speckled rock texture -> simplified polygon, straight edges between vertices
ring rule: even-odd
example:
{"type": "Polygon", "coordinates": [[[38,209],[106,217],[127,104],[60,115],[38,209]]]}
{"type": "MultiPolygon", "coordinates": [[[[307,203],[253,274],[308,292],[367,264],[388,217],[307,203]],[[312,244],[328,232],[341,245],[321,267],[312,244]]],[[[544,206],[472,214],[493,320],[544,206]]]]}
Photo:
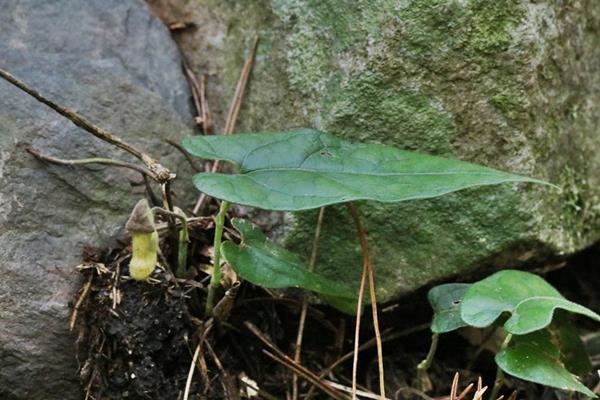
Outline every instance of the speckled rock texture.
{"type": "MultiPolygon", "coordinates": [[[[140,178],[134,171],[96,166],[71,168],[44,164],[23,151],[27,145],[54,157],[71,158],[98,156],[134,161],[131,157],[100,141],[1,79],[0,84],[0,288],[0,398],[8,400],[21,399],[69,400],[82,398],[75,349],[76,334],[68,332],[68,321],[80,282],[74,267],[81,262],[84,246],[108,246],[121,235],[130,210],[143,193],[142,187],[130,185],[140,178]]],[[[57,102],[79,112],[98,125],[115,133],[148,152],[179,173],[184,181],[189,171],[178,167],[181,157],[161,140],[165,138],[178,139],[192,132],[188,86],[181,73],[178,49],[161,21],[152,15],[145,3],[139,0],[63,0],[48,2],[33,0],[0,0],[0,65],[57,102]]]]}
{"type": "MultiPolygon", "coordinates": [[[[209,74],[209,93],[218,116],[231,97],[240,68],[253,36],[259,34],[261,41],[249,90],[240,118],[239,132],[277,130],[306,126],[325,130],[355,141],[380,142],[412,150],[458,158],[547,180],[561,187],[562,191],[536,185],[510,185],[470,190],[427,201],[412,201],[390,206],[373,203],[361,204],[378,278],[380,297],[386,301],[432,282],[466,274],[484,265],[503,268],[571,253],[596,241],[600,235],[600,136],[598,132],[600,113],[600,10],[594,0],[535,1],[517,0],[321,0],[266,0],[247,2],[204,0],[150,0],[166,19],[196,21],[197,31],[181,33],[178,40],[191,59],[196,72],[209,74]]],[[[356,284],[360,271],[360,252],[351,221],[344,207],[329,207],[326,212],[317,268],[330,275],[356,284]]],[[[316,211],[296,215],[287,235],[287,246],[309,255],[316,219],[316,211]]]]}

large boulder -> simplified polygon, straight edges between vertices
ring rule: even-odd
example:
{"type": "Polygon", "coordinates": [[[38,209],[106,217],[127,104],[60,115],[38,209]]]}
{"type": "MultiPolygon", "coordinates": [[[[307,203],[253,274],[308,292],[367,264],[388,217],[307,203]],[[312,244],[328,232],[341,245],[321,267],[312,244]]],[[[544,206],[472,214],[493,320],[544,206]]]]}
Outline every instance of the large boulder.
{"type": "MultiPolygon", "coordinates": [[[[109,246],[121,234],[130,209],[142,195],[142,188],[130,185],[140,177],[133,171],[113,168],[52,166],[38,161],[23,150],[27,145],[49,155],[62,158],[109,157],[137,162],[129,156],[100,141],[5,81],[0,82],[0,276],[0,399],[78,399],[82,397],[75,354],[75,336],[68,331],[69,303],[73,301],[80,284],[75,267],[81,260],[84,246],[109,246]]],[[[164,25],[150,13],[146,4],[140,0],[64,0],[49,2],[33,0],[2,0],[0,4],[0,65],[57,102],[77,111],[96,123],[145,150],[180,174],[190,172],[176,166],[175,160],[181,160],[162,139],[178,139],[192,132],[188,87],[181,72],[178,50],[164,25]]]]}
{"type": "MultiPolygon", "coordinates": [[[[242,109],[238,131],[282,130],[300,126],[319,128],[355,141],[380,142],[403,148],[467,160],[549,181],[561,187],[562,191],[540,185],[522,184],[473,189],[431,200],[385,205],[369,202],[361,205],[377,272],[381,300],[392,299],[436,280],[465,275],[481,266],[513,266],[572,253],[600,238],[600,138],[598,134],[600,94],[600,9],[594,1],[459,0],[322,0],[283,0],[243,2],[204,0],[151,0],[166,18],[191,20],[199,26],[195,32],[180,33],[180,43],[191,58],[197,73],[209,73],[209,85],[216,110],[225,110],[254,34],[261,38],[248,96],[242,109]]],[[[357,284],[360,272],[360,251],[352,223],[344,207],[327,207],[317,266],[326,274],[357,284]]],[[[298,213],[287,237],[287,245],[307,256],[310,250],[317,213],[298,213]]]]}

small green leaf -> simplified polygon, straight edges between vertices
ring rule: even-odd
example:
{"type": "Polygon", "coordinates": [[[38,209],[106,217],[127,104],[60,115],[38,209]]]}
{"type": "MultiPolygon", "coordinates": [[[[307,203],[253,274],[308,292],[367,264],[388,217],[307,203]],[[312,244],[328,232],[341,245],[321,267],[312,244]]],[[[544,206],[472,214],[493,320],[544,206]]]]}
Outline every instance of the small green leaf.
{"type": "Polygon", "coordinates": [[[490,326],[504,311],[512,314],[504,326],[508,332],[519,335],[526,334],[547,327],[551,322],[555,309],[562,309],[587,316],[600,322],[600,316],[587,308],[567,300],[554,288],[541,277],[527,272],[512,270],[505,270],[496,273],[487,278],[472,285],[466,292],[460,307],[462,320],[469,325],[480,328],[490,326]]]}
{"type": "Polygon", "coordinates": [[[460,304],[466,291],[472,285],[460,283],[452,283],[439,285],[431,289],[428,294],[428,299],[434,312],[433,320],[431,326],[432,333],[444,333],[449,332],[467,325],[460,317],[460,304]]]}
{"type": "Polygon", "coordinates": [[[519,336],[514,336],[510,345],[496,355],[495,359],[497,364],[504,372],[521,379],[556,388],[564,390],[573,390],[594,398],[597,396],[579,381],[577,377],[566,369],[561,358],[561,354],[557,346],[553,343],[547,330],[541,330],[530,334],[519,336]]]}
{"type": "Polygon", "coordinates": [[[201,158],[226,160],[240,168],[238,174],[200,173],[193,177],[195,187],[211,196],[235,203],[266,209],[292,211],[316,208],[326,205],[357,200],[374,200],[384,202],[393,202],[434,197],[470,187],[508,182],[544,182],[460,161],[406,151],[379,144],[352,144],[327,133],[306,129],[281,133],[260,133],[231,135],[195,136],[184,139],[183,146],[190,153],[201,158]]]}
{"type": "Polygon", "coordinates": [[[307,270],[297,256],[269,241],[263,233],[246,220],[240,219],[233,219],[232,224],[240,233],[242,237],[242,243],[238,245],[230,241],[224,242],[222,246],[222,251],[226,260],[241,277],[256,285],[268,288],[275,288],[298,287],[331,297],[349,299],[355,299],[356,295],[351,289],[340,283],[329,279],[307,270]]]}
{"type": "Polygon", "coordinates": [[[506,330],[514,334],[520,335],[529,333],[547,326],[551,323],[555,310],[560,309],[583,315],[600,322],[600,315],[599,315],[585,307],[562,298],[546,297],[531,297],[519,303],[514,311],[512,316],[507,320],[504,326],[506,330]]]}

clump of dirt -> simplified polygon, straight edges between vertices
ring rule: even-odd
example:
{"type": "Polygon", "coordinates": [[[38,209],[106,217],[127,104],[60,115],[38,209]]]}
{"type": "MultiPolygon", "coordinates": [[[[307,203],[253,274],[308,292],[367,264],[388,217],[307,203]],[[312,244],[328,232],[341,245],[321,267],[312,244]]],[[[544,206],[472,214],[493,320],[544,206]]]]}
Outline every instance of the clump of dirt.
{"type": "Polygon", "coordinates": [[[155,275],[155,281],[151,284],[124,279],[116,273],[118,262],[114,261],[105,269],[97,266],[85,270],[84,274],[93,274],[91,289],[82,321],[85,327],[85,336],[81,348],[86,349],[85,372],[82,376],[87,391],[96,399],[121,399],[152,398],[177,399],[184,385],[190,358],[190,336],[196,328],[189,318],[188,306],[183,292],[174,282],[166,279],[166,274],[155,275]]]}

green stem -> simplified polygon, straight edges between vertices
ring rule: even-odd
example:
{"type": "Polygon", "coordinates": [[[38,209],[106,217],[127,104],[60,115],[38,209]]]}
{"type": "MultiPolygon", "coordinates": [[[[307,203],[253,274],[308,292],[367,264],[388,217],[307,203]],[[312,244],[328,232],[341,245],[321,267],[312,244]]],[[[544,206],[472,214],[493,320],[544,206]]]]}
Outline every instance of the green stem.
{"type": "Polygon", "coordinates": [[[420,391],[428,391],[429,389],[430,383],[428,383],[427,370],[431,367],[437,348],[439,336],[438,332],[432,334],[432,339],[429,351],[425,359],[420,362],[417,367],[417,383],[420,391]]]}
{"type": "MultiPolygon", "coordinates": [[[[490,394],[490,400],[495,400],[498,398],[498,394],[504,380],[504,373],[498,365],[497,367],[497,371],[494,383],[494,385],[490,394]]],[[[512,338],[512,334],[508,333],[499,351],[505,350],[509,343],[512,338]]]]}
{"type": "Polygon", "coordinates": [[[219,211],[215,219],[214,250],[214,259],[213,272],[209,286],[206,302],[205,312],[207,316],[212,315],[214,303],[215,290],[220,286],[221,274],[220,264],[221,252],[221,243],[224,224],[227,211],[229,207],[229,202],[222,200],[219,211]]]}

